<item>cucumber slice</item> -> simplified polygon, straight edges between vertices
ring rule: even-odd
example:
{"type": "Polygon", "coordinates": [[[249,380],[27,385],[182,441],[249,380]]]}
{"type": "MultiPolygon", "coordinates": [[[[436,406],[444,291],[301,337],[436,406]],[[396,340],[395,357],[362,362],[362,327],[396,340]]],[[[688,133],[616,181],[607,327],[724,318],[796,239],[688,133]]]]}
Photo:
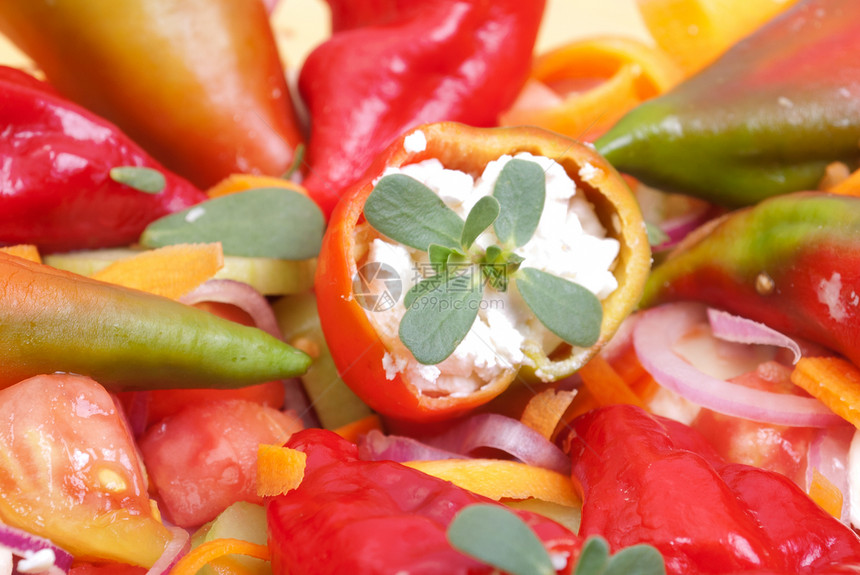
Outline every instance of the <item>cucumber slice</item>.
{"type": "MultiPolygon", "coordinates": [[[[265,295],[285,295],[305,292],[312,289],[317,260],[313,259],[292,261],[269,258],[230,256],[225,255],[223,268],[214,276],[218,279],[230,279],[247,283],[265,295]]],[[[48,265],[82,275],[88,276],[94,274],[115,261],[133,256],[141,250],[134,248],[116,248],[112,249],[91,250],[45,255],[42,260],[48,265]]]]}
{"type": "Polygon", "coordinates": [[[301,376],[301,381],[322,426],[328,429],[334,429],[358,420],[371,414],[371,410],[341,379],[325,341],[318,318],[315,294],[308,292],[283,297],[273,304],[275,316],[287,342],[300,346],[299,340],[303,339],[314,348],[314,360],[305,374],[301,376]]]}
{"type": "MultiPolygon", "coordinates": [[[[192,548],[206,542],[222,538],[232,538],[262,545],[267,545],[267,525],[265,508],[261,505],[245,502],[237,502],[226,509],[214,520],[199,530],[192,538],[192,548]]],[[[271,575],[272,571],[270,562],[250,557],[239,555],[228,555],[218,560],[223,566],[234,565],[239,569],[230,570],[253,575],[271,575]]],[[[218,571],[207,565],[200,570],[198,575],[217,575],[218,571]]]]}

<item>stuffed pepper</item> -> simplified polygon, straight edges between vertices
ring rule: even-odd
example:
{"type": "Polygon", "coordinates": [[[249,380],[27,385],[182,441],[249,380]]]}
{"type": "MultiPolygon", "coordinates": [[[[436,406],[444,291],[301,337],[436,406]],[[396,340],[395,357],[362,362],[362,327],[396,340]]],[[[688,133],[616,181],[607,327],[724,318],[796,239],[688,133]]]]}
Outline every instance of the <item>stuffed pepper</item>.
{"type": "Polygon", "coordinates": [[[407,133],[383,153],[361,181],[349,190],[333,214],[321,251],[316,285],[321,323],[336,364],[345,382],[372,408],[397,420],[432,421],[459,415],[501,394],[519,375],[550,382],[573,373],[606,343],[638,301],[651,260],[644,224],[632,194],[617,173],[588,146],[536,128],[484,129],[452,123],[427,124],[407,133]]]}

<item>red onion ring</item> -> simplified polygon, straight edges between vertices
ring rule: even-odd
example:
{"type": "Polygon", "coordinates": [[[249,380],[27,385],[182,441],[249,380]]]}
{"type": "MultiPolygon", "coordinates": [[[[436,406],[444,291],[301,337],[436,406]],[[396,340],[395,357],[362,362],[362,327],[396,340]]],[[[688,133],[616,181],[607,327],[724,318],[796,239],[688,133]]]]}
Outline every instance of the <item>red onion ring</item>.
{"type": "Polygon", "coordinates": [[[172,537],[159,558],[146,573],[146,575],[167,575],[183,555],[184,556],[190,548],[190,538],[189,534],[185,529],[175,526],[165,525],[171,532],[172,537]]]}
{"type": "Polygon", "coordinates": [[[633,337],[635,350],[640,362],[658,383],[693,402],[720,413],[757,421],[789,426],[826,427],[844,422],[817,400],[812,398],[768,392],[750,388],[712,377],[702,372],[679,357],[672,348],[678,339],[698,324],[706,322],[705,307],[701,304],[686,302],[661,306],[644,312],[635,327],[633,337]]]}
{"type": "Polygon", "coordinates": [[[493,413],[485,413],[471,416],[440,435],[423,440],[430,445],[451,452],[471,456],[472,452],[480,448],[490,448],[500,450],[529,465],[545,468],[569,475],[571,465],[569,457],[558,447],[534,429],[513,418],[493,413]]]}
{"type": "Polygon", "coordinates": [[[21,557],[29,557],[36,553],[46,551],[53,554],[53,564],[41,573],[51,575],[60,575],[67,574],[71,566],[73,559],[72,555],[49,540],[32,534],[23,530],[4,524],[0,524],[0,546],[9,550],[15,555],[21,557]]]}
{"type": "Polygon", "coordinates": [[[708,308],[707,313],[712,332],[714,336],[727,341],[738,343],[776,346],[790,350],[794,355],[793,363],[797,363],[803,354],[798,343],[789,337],[761,323],[716,309],[708,308]]]}
{"type": "Polygon", "coordinates": [[[371,461],[389,460],[402,463],[408,461],[454,459],[463,458],[462,454],[454,453],[437,448],[410,437],[384,434],[378,430],[371,430],[360,438],[358,442],[359,457],[364,460],[371,461]]]}
{"type": "Polygon", "coordinates": [[[189,305],[205,302],[210,302],[230,304],[239,308],[248,314],[253,321],[255,326],[279,339],[283,339],[283,335],[276,320],[273,310],[264,296],[250,285],[233,280],[219,279],[213,279],[205,282],[178,300],[189,305]]]}

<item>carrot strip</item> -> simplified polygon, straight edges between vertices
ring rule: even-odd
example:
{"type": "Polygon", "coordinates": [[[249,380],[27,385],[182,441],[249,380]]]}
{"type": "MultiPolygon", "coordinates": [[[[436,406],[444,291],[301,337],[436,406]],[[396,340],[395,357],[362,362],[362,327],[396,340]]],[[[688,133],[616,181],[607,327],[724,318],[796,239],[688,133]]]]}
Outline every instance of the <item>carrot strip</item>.
{"type": "Polygon", "coordinates": [[[860,427],[860,369],[846,360],[836,357],[804,357],[797,362],[791,374],[791,381],[822,402],[835,413],[850,422],[856,427],[860,427]]]}
{"type": "Polygon", "coordinates": [[[856,196],[860,196],[860,170],[856,170],[849,175],[849,176],[838,183],[826,189],[827,192],[841,195],[856,196]]]}
{"type": "Polygon", "coordinates": [[[285,179],[269,176],[264,176],[248,174],[234,174],[225,178],[210,188],[206,192],[210,199],[253,189],[275,187],[289,189],[306,195],[306,190],[300,185],[285,179]]]}
{"type": "Polygon", "coordinates": [[[642,400],[638,397],[605,359],[600,356],[596,356],[578,371],[585,387],[591,392],[599,405],[603,406],[617,404],[630,404],[645,408],[642,400]]]}
{"type": "Polygon", "coordinates": [[[579,139],[593,140],[617,121],[623,114],[643,101],[666,91],[681,79],[681,71],[661,50],[633,39],[621,37],[604,37],[573,42],[541,55],[534,61],[530,78],[518,99],[501,118],[502,125],[535,125],[579,139]]]}
{"type": "Polygon", "coordinates": [[[535,395],[527,404],[520,418],[521,422],[542,434],[546,438],[552,441],[556,428],[578,392],[552,389],[547,389],[535,395]]]}
{"type": "Polygon", "coordinates": [[[35,245],[27,244],[18,244],[12,246],[0,247],[0,251],[19,257],[23,258],[36,263],[42,263],[41,257],[37,247],[35,245]]]}
{"type": "Polygon", "coordinates": [[[298,487],[303,479],[306,462],[306,453],[282,446],[261,444],[258,448],[257,469],[257,494],[262,497],[274,496],[286,493],[298,487]]]}
{"type": "Polygon", "coordinates": [[[221,538],[204,543],[193,549],[180,560],[170,571],[170,575],[194,575],[209,562],[220,557],[232,554],[245,555],[266,561],[270,560],[269,549],[265,546],[231,538],[221,538]]]}
{"type": "Polygon", "coordinates": [[[175,299],[189,292],[215,275],[224,265],[223,251],[219,242],[208,244],[182,244],[144,251],[131,257],[116,261],[91,276],[95,279],[175,299]]]}
{"type": "Polygon", "coordinates": [[[816,469],[813,469],[812,480],[809,490],[809,496],[823,509],[836,518],[840,519],[842,514],[843,500],[843,495],[840,489],[816,469]]]}
{"type": "Polygon", "coordinates": [[[495,500],[508,499],[522,500],[532,498],[568,506],[579,506],[581,501],[574,488],[573,483],[569,476],[557,472],[512,461],[485,459],[447,459],[449,460],[415,461],[404,463],[409,467],[451,482],[465,489],[495,500]]]}
{"type": "Polygon", "coordinates": [[[372,430],[382,430],[382,423],[380,417],[376,414],[371,414],[367,416],[339,427],[333,430],[337,434],[351,442],[356,443],[361,435],[363,435],[372,430]]]}

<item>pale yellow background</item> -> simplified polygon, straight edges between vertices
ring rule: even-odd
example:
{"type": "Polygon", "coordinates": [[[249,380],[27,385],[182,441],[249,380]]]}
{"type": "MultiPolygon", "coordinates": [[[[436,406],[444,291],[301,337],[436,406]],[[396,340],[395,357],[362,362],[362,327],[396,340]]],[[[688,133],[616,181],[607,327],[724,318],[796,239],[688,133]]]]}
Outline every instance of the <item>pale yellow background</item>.
{"type": "MultiPolygon", "coordinates": [[[[536,50],[541,52],[570,40],[594,35],[613,34],[623,34],[647,41],[648,36],[636,9],[635,0],[548,0],[548,5],[536,50]]],[[[328,33],[327,7],[322,0],[281,0],[274,16],[274,27],[285,62],[288,67],[298,67],[309,51],[318,43],[324,40],[328,33]]],[[[0,63],[27,67],[30,63],[14,49],[4,38],[0,35],[0,63]]]]}

